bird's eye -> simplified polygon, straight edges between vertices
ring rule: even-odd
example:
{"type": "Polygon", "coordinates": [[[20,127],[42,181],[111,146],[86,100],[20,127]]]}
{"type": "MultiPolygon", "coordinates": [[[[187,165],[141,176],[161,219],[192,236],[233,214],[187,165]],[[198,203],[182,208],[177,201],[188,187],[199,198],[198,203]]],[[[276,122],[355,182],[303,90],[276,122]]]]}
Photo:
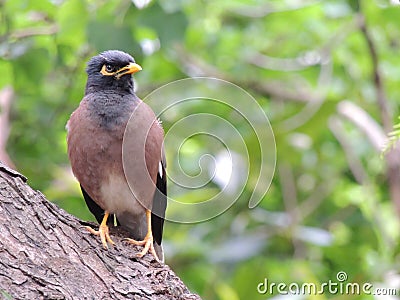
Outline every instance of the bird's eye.
{"type": "Polygon", "coordinates": [[[114,71],[114,67],[112,65],[108,64],[105,65],[106,71],[110,73],[114,71]]]}

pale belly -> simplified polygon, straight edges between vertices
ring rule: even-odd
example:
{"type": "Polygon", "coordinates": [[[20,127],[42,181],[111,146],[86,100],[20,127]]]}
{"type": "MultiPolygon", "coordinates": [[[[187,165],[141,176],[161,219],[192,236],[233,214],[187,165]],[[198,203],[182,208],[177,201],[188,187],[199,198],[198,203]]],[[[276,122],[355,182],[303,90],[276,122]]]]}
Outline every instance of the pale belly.
{"type": "Polygon", "coordinates": [[[100,191],[102,200],[103,208],[111,213],[118,213],[127,212],[134,215],[144,214],[145,209],[140,203],[134,196],[128,185],[125,178],[111,173],[107,180],[102,183],[100,191]]]}

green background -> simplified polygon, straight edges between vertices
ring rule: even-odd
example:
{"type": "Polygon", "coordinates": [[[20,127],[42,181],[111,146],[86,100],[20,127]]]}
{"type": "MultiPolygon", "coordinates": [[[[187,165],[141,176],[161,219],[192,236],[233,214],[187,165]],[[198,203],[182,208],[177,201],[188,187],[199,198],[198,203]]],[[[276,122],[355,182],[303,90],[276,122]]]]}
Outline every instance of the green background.
{"type": "MultiPolygon", "coordinates": [[[[38,1],[18,0],[0,0],[0,89],[10,85],[16,91],[10,115],[11,130],[7,146],[7,151],[18,170],[27,176],[31,185],[40,190],[52,201],[81,219],[94,220],[86,208],[77,184],[70,171],[66,151],[65,123],[82,98],[86,79],[85,64],[90,57],[106,49],[119,49],[131,53],[144,70],[135,75],[138,96],[143,98],[154,89],[172,81],[193,76],[211,76],[231,81],[249,92],[257,101],[268,117],[275,135],[277,151],[276,173],[268,193],[255,209],[248,209],[247,201],[257,177],[252,173],[240,200],[221,216],[198,224],[179,224],[168,222],[165,227],[166,261],[191,289],[205,299],[233,300],[238,299],[267,299],[277,295],[259,295],[256,286],[266,278],[271,282],[321,283],[336,279],[337,272],[346,271],[349,282],[371,282],[377,287],[394,287],[400,276],[399,220],[388,188],[386,163],[371,139],[371,124],[376,124],[380,134],[386,134],[382,126],[382,111],[377,99],[372,56],[366,37],[366,31],[376,53],[391,123],[397,119],[400,93],[400,8],[395,1],[375,0],[358,2],[353,0],[299,1],[216,0],[211,1],[67,0],[38,1]],[[363,110],[370,118],[357,124],[351,117],[363,110]],[[343,110],[350,107],[350,117],[343,110]]],[[[215,151],[213,142],[199,137],[187,144],[181,160],[185,171],[197,173],[199,154],[215,151]]],[[[166,131],[178,120],[194,112],[211,110],[205,103],[195,103],[177,111],[174,118],[162,120],[166,131]]],[[[198,197],[214,193],[219,188],[214,183],[200,192],[188,192],[178,196],[188,202],[199,201],[198,197]]],[[[327,293],[317,296],[301,296],[296,299],[375,299],[371,296],[333,295],[327,293]]],[[[250,134],[245,137],[254,165],[260,162],[257,140],[250,134]]],[[[229,110],[222,106],[211,109],[227,120],[234,118],[229,110]]],[[[169,164],[177,158],[175,152],[167,151],[169,164]]],[[[201,129],[201,124],[193,123],[193,130],[201,129]]]]}

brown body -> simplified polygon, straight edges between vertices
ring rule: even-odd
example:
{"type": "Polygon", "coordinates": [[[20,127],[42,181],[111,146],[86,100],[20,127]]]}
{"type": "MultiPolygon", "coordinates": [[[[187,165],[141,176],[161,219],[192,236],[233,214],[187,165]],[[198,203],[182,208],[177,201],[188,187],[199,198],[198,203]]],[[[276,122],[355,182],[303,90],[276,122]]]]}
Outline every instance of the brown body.
{"type": "Polygon", "coordinates": [[[67,138],[68,152],[73,172],[80,183],[85,202],[100,224],[97,231],[87,226],[88,231],[100,237],[104,248],[108,249],[108,243],[115,245],[110,236],[108,226],[109,216],[114,214],[119,224],[130,231],[132,237],[126,240],[132,244],[145,247],[137,256],[141,257],[150,251],[157,260],[163,260],[163,253],[161,245],[165,211],[167,202],[166,194],[167,190],[163,152],[163,131],[152,110],[135,95],[132,75],[142,69],[129,54],[116,50],[109,50],[91,58],[86,69],[88,76],[84,97],[79,106],[72,114],[67,124],[68,133],[67,138]]]}
{"type": "MultiPolygon", "coordinates": [[[[94,201],[104,210],[116,215],[119,221],[131,231],[134,239],[143,239],[146,233],[145,208],[152,209],[153,200],[159,164],[161,160],[163,131],[151,109],[140,100],[131,102],[120,123],[102,127],[95,112],[91,110],[89,103],[85,97],[81,102],[79,107],[73,112],[67,125],[68,131],[67,141],[68,145],[68,152],[73,172],[83,188],[94,201]],[[145,158],[147,170],[152,182],[137,183],[136,189],[140,189],[136,195],[140,195],[140,199],[136,199],[130,188],[126,179],[123,166],[122,145],[126,126],[131,115],[135,109],[139,109],[141,113],[135,113],[129,124],[129,129],[134,128],[142,134],[135,132],[135,136],[127,140],[140,144],[145,143],[145,158]]],[[[140,166],[141,158],[141,152],[133,151],[131,155],[125,154],[130,157],[127,168],[131,162],[133,166],[140,166]]],[[[146,175],[143,171],[136,181],[146,180],[146,175]]],[[[127,169],[128,175],[131,170],[127,169]]]]}

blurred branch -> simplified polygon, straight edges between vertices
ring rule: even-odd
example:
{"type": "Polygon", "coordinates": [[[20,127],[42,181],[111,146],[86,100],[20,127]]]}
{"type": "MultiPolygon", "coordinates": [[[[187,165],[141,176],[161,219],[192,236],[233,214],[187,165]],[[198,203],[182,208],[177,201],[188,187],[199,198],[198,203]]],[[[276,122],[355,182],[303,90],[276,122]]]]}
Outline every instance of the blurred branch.
{"type": "MultiPolygon", "coordinates": [[[[383,84],[383,78],[379,66],[379,60],[376,46],[373,40],[365,20],[365,15],[361,14],[363,17],[363,21],[360,26],[360,29],[366,41],[372,63],[372,75],[375,86],[377,103],[379,108],[384,131],[387,133],[391,132],[393,126],[392,117],[389,111],[389,104],[383,84]]],[[[395,147],[386,154],[387,170],[387,175],[391,198],[396,207],[397,212],[400,218],[400,147],[395,147]]],[[[383,144],[381,149],[383,149],[383,144]]]]}
{"type": "Polygon", "coordinates": [[[332,183],[331,182],[329,183],[324,183],[317,186],[309,197],[300,203],[298,209],[300,213],[302,219],[304,219],[315,211],[321,204],[326,198],[325,198],[328,194],[328,189],[327,185],[332,183]]]}
{"type": "Polygon", "coordinates": [[[291,89],[289,88],[290,84],[287,82],[282,82],[276,81],[272,82],[268,82],[249,79],[242,79],[239,81],[235,78],[219,70],[198,57],[188,52],[182,46],[177,46],[175,49],[177,53],[177,58],[183,66],[183,71],[190,76],[207,76],[219,78],[236,84],[243,88],[250,88],[261,95],[277,99],[288,100],[298,102],[309,102],[316,98],[316,97],[310,88],[309,90],[304,89],[304,85],[296,85],[291,89]]]}
{"type": "Polygon", "coordinates": [[[0,161],[1,161],[10,167],[15,169],[15,165],[10,158],[6,150],[7,140],[8,140],[10,128],[9,117],[11,106],[14,96],[14,89],[10,86],[5,86],[0,92],[0,161]]]}
{"type": "Polygon", "coordinates": [[[350,121],[359,128],[360,131],[364,133],[372,145],[379,154],[386,141],[386,136],[384,132],[378,123],[363,109],[352,102],[348,101],[341,101],[337,107],[338,113],[350,121]]]}
{"type": "Polygon", "coordinates": [[[184,49],[184,47],[180,45],[176,45],[174,48],[177,53],[177,58],[183,66],[183,71],[190,76],[208,76],[215,77],[223,79],[229,77],[224,73],[219,70],[210,64],[200,58],[195,56],[184,49]]]}
{"type": "Polygon", "coordinates": [[[58,26],[56,25],[50,25],[52,26],[27,28],[19,30],[13,32],[10,37],[16,39],[20,39],[29,37],[33,36],[44,35],[52,35],[58,32],[58,26]]]}
{"type": "Polygon", "coordinates": [[[282,195],[284,203],[287,213],[289,217],[289,227],[291,231],[291,235],[292,241],[295,251],[295,255],[302,258],[304,250],[305,250],[302,243],[296,238],[294,233],[296,230],[300,222],[300,213],[298,207],[298,202],[297,189],[295,180],[291,166],[287,163],[282,163],[278,165],[280,183],[282,188],[282,195]]]}
{"type": "Polygon", "coordinates": [[[295,181],[292,170],[289,164],[285,163],[282,163],[278,165],[280,184],[281,182],[283,200],[287,211],[291,217],[291,223],[294,224],[298,221],[298,214],[296,210],[298,201],[296,184],[295,181]]]}
{"type": "Polygon", "coordinates": [[[360,29],[367,43],[368,48],[372,64],[372,72],[373,80],[375,85],[376,95],[377,102],[380,110],[383,127],[386,133],[390,132],[392,128],[392,123],[390,113],[389,114],[388,102],[383,85],[381,73],[379,67],[378,56],[376,48],[369,31],[366,26],[365,17],[364,17],[360,25],[360,29]]]}
{"type": "Polygon", "coordinates": [[[332,132],[341,145],[343,149],[350,169],[354,177],[359,184],[363,184],[367,176],[367,174],[361,162],[357,156],[354,152],[353,148],[345,134],[345,129],[343,123],[339,118],[335,117],[331,117],[329,120],[329,127],[332,132]]]}
{"type": "Polygon", "coordinates": [[[318,52],[311,52],[311,51],[294,58],[283,58],[273,57],[257,52],[255,52],[250,55],[246,57],[246,61],[258,67],[271,70],[276,70],[285,72],[302,70],[311,66],[319,65],[321,61],[321,58],[318,52]]]}
{"type": "Polygon", "coordinates": [[[326,40],[325,44],[314,50],[309,50],[294,58],[280,58],[268,56],[258,52],[253,52],[246,57],[246,61],[261,68],[280,71],[296,71],[305,69],[314,66],[323,65],[328,63],[333,49],[342,43],[343,40],[352,32],[358,29],[362,23],[362,18],[358,15],[357,15],[349,21],[344,23],[333,35],[326,40]]]}
{"type": "Polygon", "coordinates": [[[294,83],[292,88],[288,82],[282,82],[276,81],[270,82],[266,82],[251,80],[243,80],[242,84],[258,93],[259,94],[268,97],[272,99],[290,101],[302,103],[314,102],[317,97],[311,90],[307,90],[303,85],[296,89],[296,84],[294,83]]]}
{"type": "Polygon", "coordinates": [[[250,6],[252,5],[243,5],[239,7],[235,7],[228,10],[239,15],[254,18],[261,18],[267,15],[272,13],[288,11],[297,10],[311,6],[319,3],[319,0],[312,0],[308,2],[303,1],[298,3],[295,2],[290,5],[287,3],[282,2],[267,3],[260,5],[261,4],[250,6]],[[278,3],[282,4],[278,7],[278,3]]]}
{"type": "MultiPolygon", "coordinates": [[[[243,78],[239,81],[230,75],[217,69],[200,58],[188,52],[181,46],[176,47],[178,61],[184,66],[184,72],[191,76],[208,76],[220,78],[234,83],[242,87],[251,89],[261,95],[274,99],[298,102],[302,103],[317,102],[322,102],[324,96],[321,95],[321,89],[315,92],[315,88],[309,87],[303,82],[273,81],[259,80],[243,78]]],[[[351,21],[345,23],[320,49],[309,51],[295,58],[281,58],[271,57],[254,51],[244,58],[245,61],[260,68],[283,71],[295,71],[318,65],[321,66],[319,81],[323,88],[331,78],[330,68],[326,67],[330,64],[330,54],[333,48],[340,44],[343,39],[351,32],[358,29],[363,19],[356,15],[351,21]]]]}

